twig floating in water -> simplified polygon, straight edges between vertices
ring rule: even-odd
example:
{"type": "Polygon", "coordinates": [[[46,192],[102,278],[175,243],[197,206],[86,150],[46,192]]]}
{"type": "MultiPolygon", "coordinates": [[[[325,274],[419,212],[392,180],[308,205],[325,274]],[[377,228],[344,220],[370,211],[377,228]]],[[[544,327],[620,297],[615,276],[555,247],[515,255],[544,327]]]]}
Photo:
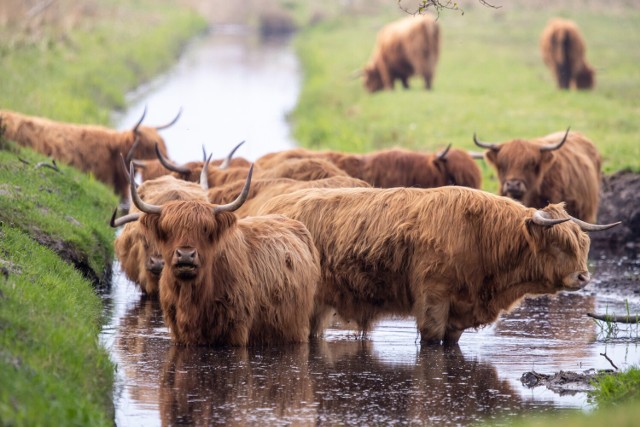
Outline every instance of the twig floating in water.
{"type": "Polygon", "coordinates": [[[636,315],[637,316],[624,315],[626,316],[602,315],[591,313],[587,313],[587,316],[591,317],[595,319],[600,320],[607,322],[623,323],[630,324],[635,324],[640,323],[640,317],[636,315]]]}
{"type": "Polygon", "coordinates": [[[600,353],[601,356],[605,357],[608,362],[617,370],[619,370],[619,369],[607,355],[606,353],[600,353]]]}

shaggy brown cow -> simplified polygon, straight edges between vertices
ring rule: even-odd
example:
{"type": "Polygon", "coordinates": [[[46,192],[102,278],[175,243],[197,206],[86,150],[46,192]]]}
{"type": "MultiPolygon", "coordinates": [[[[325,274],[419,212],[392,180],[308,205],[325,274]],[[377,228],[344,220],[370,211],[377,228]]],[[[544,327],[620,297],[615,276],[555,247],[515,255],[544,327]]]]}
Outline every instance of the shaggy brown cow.
{"type": "Polygon", "coordinates": [[[309,325],[315,291],[319,276],[319,259],[310,234],[303,224],[280,215],[258,216],[239,220],[233,212],[241,206],[249,191],[251,169],[244,188],[237,200],[225,205],[216,205],[200,201],[173,201],[160,206],[147,203],[141,200],[132,182],[131,189],[133,202],[143,213],[139,222],[144,234],[157,241],[165,263],[164,271],[160,279],[160,299],[165,320],[176,343],[183,344],[227,344],[239,346],[262,343],[307,342],[310,330],[309,325]]]}
{"type": "Polygon", "coordinates": [[[541,138],[530,140],[517,139],[500,144],[481,143],[474,134],[474,141],[478,146],[489,149],[485,152],[486,160],[496,168],[500,182],[500,194],[520,201],[528,207],[541,208],[550,203],[565,202],[567,211],[572,215],[587,222],[595,222],[598,207],[601,176],[601,157],[593,143],[583,135],[567,130],[564,134],[560,132],[554,133],[541,138]]]}
{"type": "Polygon", "coordinates": [[[6,128],[5,138],[75,167],[85,172],[90,172],[100,181],[112,187],[118,195],[124,198],[127,194],[128,184],[120,166],[121,160],[120,155],[129,153],[136,141],[135,156],[142,159],[155,157],[155,145],[159,146],[160,151],[166,154],[165,144],[158,131],[174,124],[180,114],[171,122],[165,125],[156,127],[140,126],[146,114],[146,109],[141,118],[131,130],[119,131],[96,125],[80,125],[53,121],[45,118],[29,116],[5,110],[0,111],[0,121],[6,128]]]}
{"type": "MultiPolygon", "coordinates": [[[[246,202],[234,213],[240,217],[255,215],[261,206],[270,199],[276,196],[307,188],[338,188],[361,187],[371,187],[367,182],[358,179],[346,176],[336,176],[317,180],[303,181],[289,178],[267,179],[259,179],[253,180],[246,202]]],[[[218,204],[227,203],[232,200],[242,189],[244,182],[240,181],[236,181],[222,186],[212,188],[208,190],[208,198],[211,203],[218,204]]]]}
{"type": "Polygon", "coordinates": [[[541,54],[544,62],[554,75],[560,89],[568,89],[572,87],[579,89],[592,89],[595,84],[595,71],[587,62],[585,57],[586,47],[584,39],[575,23],[570,20],[556,18],[549,21],[542,33],[540,41],[541,54]]]}
{"type": "Polygon", "coordinates": [[[405,89],[409,87],[408,78],[415,74],[423,77],[426,89],[431,89],[432,81],[439,55],[439,46],[440,42],[439,27],[435,19],[431,15],[410,16],[388,24],[379,31],[371,58],[363,71],[365,88],[370,92],[386,89],[393,90],[395,80],[400,79],[405,89]]]}
{"type": "MultiPolygon", "coordinates": [[[[138,218],[140,213],[136,206],[132,206],[130,215],[117,220],[113,217],[111,225],[115,227],[124,224],[123,228],[115,240],[114,245],[115,253],[127,277],[133,282],[140,286],[141,290],[147,295],[154,296],[158,294],[160,275],[164,266],[164,262],[158,248],[157,242],[144,234],[138,222],[127,223],[129,218],[138,218]]],[[[164,176],[157,179],[143,182],[138,189],[138,194],[142,199],[154,204],[162,204],[175,200],[196,200],[207,201],[207,192],[201,185],[177,179],[171,176],[164,176]]]]}
{"type": "MultiPolygon", "coordinates": [[[[140,172],[143,181],[152,179],[169,174],[186,181],[197,182],[200,178],[200,176],[204,163],[208,159],[203,146],[203,161],[194,161],[181,165],[177,165],[170,160],[159,151],[156,152],[157,159],[151,160],[133,160],[136,171],[140,172]]],[[[244,167],[248,169],[250,162],[242,157],[233,157],[234,153],[245,141],[241,141],[224,159],[211,160],[209,164],[212,166],[217,166],[221,169],[226,169],[229,167],[244,167]]],[[[246,169],[242,178],[246,177],[246,169]]]]}
{"type": "Polygon", "coordinates": [[[477,188],[481,187],[481,171],[471,155],[464,150],[454,149],[449,146],[439,153],[423,153],[397,148],[383,150],[365,154],[355,154],[332,151],[315,151],[303,149],[294,149],[268,154],[257,160],[256,164],[262,168],[271,168],[287,159],[300,158],[319,158],[331,161],[350,176],[363,180],[375,187],[381,188],[408,187],[429,188],[448,185],[457,185],[477,188]]]}
{"type": "Polygon", "coordinates": [[[583,288],[590,280],[587,265],[589,238],[581,229],[601,229],[609,226],[594,226],[568,216],[561,205],[550,205],[539,211],[507,198],[464,187],[448,186],[434,189],[374,189],[360,188],[338,189],[307,189],[273,198],[259,210],[259,214],[280,213],[304,223],[312,234],[320,254],[322,278],[318,287],[312,333],[319,333],[329,310],[333,307],[343,319],[355,321],[363,331],[369,330],[373,321],[381,315],[415,315],[423,343],[456,343],[464,330],[489,324],[526,294],[541,294],[583,288]]]}

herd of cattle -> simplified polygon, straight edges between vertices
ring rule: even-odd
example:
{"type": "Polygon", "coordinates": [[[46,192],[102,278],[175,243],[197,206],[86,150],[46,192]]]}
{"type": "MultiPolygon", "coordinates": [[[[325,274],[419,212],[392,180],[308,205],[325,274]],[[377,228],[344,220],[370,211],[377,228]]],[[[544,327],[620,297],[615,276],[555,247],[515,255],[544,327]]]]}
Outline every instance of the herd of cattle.
{"type": "MultiPolygon", "coordinates": [[[[363,154],[295,149],[267,154],[252,163],[231,153],[226,158],[212,161],[205,153],[202,160],[179,165],[168,158],[166,146],[158,131],[176,122],[157,127],[142,126],[144,115],[131,130],[117,131],[105,127],[68,124],[2,110],[0,120],[6,138],[85,171],[113,188],[122,198],[133,202],[129,213],[117,219],[115,211],[110,225],[122,228],[115,240],[115,251],[126,275],[148,295],[159,297],[165,321],[176,343],[242,345],[306,341],[321,334],[334,313],[366,333],[382,315],[415,316],[423,344],[456,343],[465,329],[487,325],[525,295],[582,289],[589,281],[587,258],[590,240],[585,231],[605,230],[617,224],[595,225],[601,175],[601,158],[595,146],[585,135],[567,130],[530,140],[516,139],[499,144],[483,142],[473,135],[473,142],[485,151],[482,157],[496,169],[500,183],[500,195],[481,191],[481,174],[476,155],[449,146],[434,154],[396,148],[363,154]],[[133,177],[137,172],[142,179],[140,186],[133,177]]],[[[434,20],[428,17],[399,22],[381,31],[371,65],[367,67],[365,81],[370,90],[393,88],[393,79],[400,78],[405,86],[411,73],[422,74],[429,89],[438,53],[438,28],[434,20]],[[430,58],[424,63],[411,60],[421,53],[430,58]]],[[[560,87],[585,87],[594,79],[583,59],[584,47],[574,26],[555,20],[544,35],[545,61],[556,71],[560,87]]]]}
{"type": "MultiPolygon", "coordinates": [[[[410,16],[388,24],[379,31],[371,58],[362,71],[365,87],[370,92],[393,89],[395,80],[400,80],[405,89],[409,87],[408,81],[411,76],[416,75],[424,78],[425,89],[431,89],[440,50],[440,31],[438,22],[430,15],[410,16]]],[[[595,84],[595,72],[585,59],[586,47],[584,39],[575,22],[567,19],[555,18],[548,22],[541,35],[540,42],[541,55],[545,64],[552,72],[559,88],[592,89],[595,84]]]]}

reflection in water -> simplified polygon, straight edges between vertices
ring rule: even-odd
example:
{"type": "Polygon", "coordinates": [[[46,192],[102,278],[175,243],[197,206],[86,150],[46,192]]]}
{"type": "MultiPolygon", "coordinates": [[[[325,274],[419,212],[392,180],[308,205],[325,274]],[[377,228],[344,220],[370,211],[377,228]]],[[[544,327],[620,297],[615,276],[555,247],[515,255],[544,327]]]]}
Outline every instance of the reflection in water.
{"type": "Polygon", "coordinates": [[[573,396],[561,396],[543,388],[527,389],[519,381],[521,374],[533,368],[540,373],[610,367],[598,353],[605,351],[623,367],[640,361],[637,348],[621,344],[605,344],[596,339],[594,323],[580,314],[593,308],[596,297],[580,292],[526,300],[510,314],[502,317],[494,327],[464,333],[458,347],[420,347],[413,319],[386,319],[372,331],[368,340],[354,339],[354,332],[330,326],[324,338],[307,344],[261,348],[242,348],[180,347],[172,344],[157,301],[146,298],[120,274],[107,301],[111,303],[111,323],[104,328],[102,340],[107,343],[118,366],[115,400],[117,425],[207,425],[286,424],[305,425],[425,423],[467,425],[483,419],[506,424],[515,417],[536,413],[588,407],[584,393],[573,396]]]}

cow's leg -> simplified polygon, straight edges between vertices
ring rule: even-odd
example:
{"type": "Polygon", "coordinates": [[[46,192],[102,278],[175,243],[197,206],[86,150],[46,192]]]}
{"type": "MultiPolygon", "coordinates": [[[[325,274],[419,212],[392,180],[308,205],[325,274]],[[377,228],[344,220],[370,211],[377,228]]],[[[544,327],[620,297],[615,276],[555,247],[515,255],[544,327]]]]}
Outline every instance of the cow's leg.
{"type": "Polygon", "coordinates": [[[322,304],[316,304],[313,311],[310,322],[310,337],[318,337],[322,336],[324,330],[334,309],[326,305],[322,304]]]}
{"type": "Polygon", "coordinates": [[[406,77],[401,77],[400,80],[401,78],[402,85],[404,89],[409,89],[408,78],[406,77]]]}
{"type": "Polygon", "coordinates": [[[388,89],[391,90],[393,89],[394,81],[391,76],[389,71],[385,65],[379,67],[379,71],[380,75],[383,85],[384,89],[388,89]]]}
{"type": "Polygon", "coordinates": [[[421,335],[421,342],[428,345],[439,344],[445,337],[446,327],[449,311],[449,305],[448,301],[441,299],[428,298],[426,303],[423,307],[423,310],[419,310],[417,316],[417,325],[421,335]]]}
{"type": "Polygon", "coordinates": [[[448,328],[445,333],[444,339],[443,340],[443,344],[448,345],[452,345],[457,344],[463,332],[462,330],[448,328]]]}
{"type": "Polygon", "coordinates": [[[428,72],[425,72],[423,75],[425,86],[425,87],[427,90],[431,90],[432,86],[432,74],[428,72]]]}

